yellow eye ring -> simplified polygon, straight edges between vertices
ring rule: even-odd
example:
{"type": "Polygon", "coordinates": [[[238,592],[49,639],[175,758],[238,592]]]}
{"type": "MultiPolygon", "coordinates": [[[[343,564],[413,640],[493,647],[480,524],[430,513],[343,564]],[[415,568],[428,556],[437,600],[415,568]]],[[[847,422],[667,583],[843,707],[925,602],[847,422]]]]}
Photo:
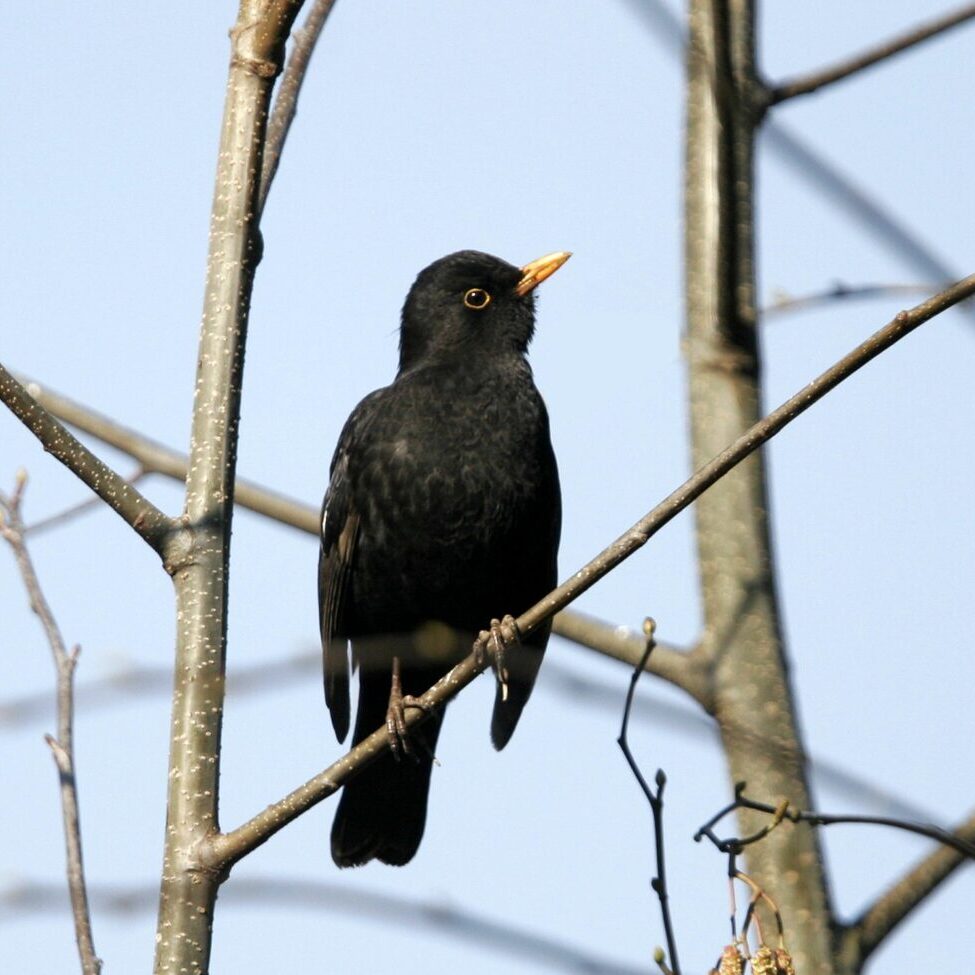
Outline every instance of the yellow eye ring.
{"type": "Polygon", "coordinates": [[[488,292],[480,288],[471,288],[464,295],[463,302],[466,307],[473,310],[482,310],[490,304],[491,296],[488,292]]]}

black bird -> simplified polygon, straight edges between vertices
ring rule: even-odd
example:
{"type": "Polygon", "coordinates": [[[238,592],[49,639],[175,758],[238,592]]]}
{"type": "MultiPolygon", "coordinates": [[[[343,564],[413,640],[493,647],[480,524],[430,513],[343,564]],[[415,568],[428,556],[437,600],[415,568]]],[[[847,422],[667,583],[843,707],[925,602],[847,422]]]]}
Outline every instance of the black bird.
{"type": "MultiPolygon", "coordinates": [[[[330,467],[330,483],[323,503],[318,585],[326,699],[339,742],[348,734],[350,663],[359,669],[359,698],[353,741],[358,743],[386,722],[394,747],[349,782],[342,792],[331,835],[332,857],[340,867],[361,865],[374,858],[397,866],[412,859],[423,835],[432,762],[443,715],[442,709],[407,735],[403,710],[469,652],[473,639],[495,617],[523,612],[554,587],[561,518],[560,490],[547,413],[525,356],[535,328],[534,288],[567,261],[569,253],[557,252],[518,268],[488,254],[467,249],[442,258],[419,273],[402,310],[399,368],[394,383],[365,397],[346,422],[330,467]]],[[[545,626],[521,642],[509,627],[503,632],[504,666],[500,667],[490,735],[497,750],[509,741],[533,686],[550,630],[545,626]]]]}

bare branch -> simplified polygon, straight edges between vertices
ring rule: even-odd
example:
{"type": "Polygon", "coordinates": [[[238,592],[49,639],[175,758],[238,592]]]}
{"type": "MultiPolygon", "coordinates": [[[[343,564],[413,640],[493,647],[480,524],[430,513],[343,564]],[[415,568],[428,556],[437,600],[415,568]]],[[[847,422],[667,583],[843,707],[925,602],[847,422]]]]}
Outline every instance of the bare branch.
{"type": "Polygon", "coordinates": [[[289,32],[302,0],[240,0],[237,22],[231,32],[231,51],[210,223],[208,260],[191,430],[190,458],[181,528],[165,561],[174,581],[177,625],[175,673],[171,722],[167,809],[154,970],[157,975],[202,975],[209,970],[214,908],[222,876],[199,869],[198,847],[218,829],[219,768],[224,694],[230,544],[244,354],[253,281],[259,255],[258,190],[271,94],[289,32]]]}
{"type": "Polygon", "coordinates": [[[57,677],[57,738],[45,735],[59,772],[60,792],[67,861],[67,879],[79,957],[84,975],[99,975],[102,964],[95,951],[85,878],[73,746],[73,679],[80,648],[67,652],[59,627],[43,592],[24,539],[25,528],[21,512],[21,504],[27,476],[21,472],[13,496],[0,495],[0,534],[12,548],[33,610],[40,620],[51,650],[57,677]]]}
{"type": "Polygon", "coordinates": [[[837,166],[788,128],[773,118],[767,120],[763,128],[763,138],[768,147],[775,152],[872,235],[877,243],[915,267],[920,274],[934,281],[948,281],[958,278],[957,273],[911,228],[894,216],[889,207],[878,201],[852,178],[841,172],[837,166]]]}
{"type": "MultiPolygon", "coordinates": [[[[766,118],[763,127],[763,137],[767,146],[798,173],[830,199],[852,219],[869,232],[880,245],[915,267],[919,273],[936,281],[949,281],[958,278],[957,272],[949,266],[911,228],[904,225],[883,206],[798,135],[774,118],[766,118]]],[[[677,16],[663,0],[630,0],[629,5],[663,43],[665,49],[682,65],[686,39],[684,28],[677,16]]]]}
{"type": "Polygon", "coordinates": [[[83,445],[43,408],[34,397],[0,364],[0,398],[38,439],[46,450],[83,481],[118,514],[160,555],[173,526],[172,520],[158,509],[122,476],[110,468],[83,445]]]}
{"type": "MultiPolygon", "coordinates": [[[[153,696],[171,693],[173,672],[169,668],[132,666],[105,677],[86,682],[75,689],[75,706],[84,710],[130,703],[134,696],[153,696]]],[[[280,659],[232,669],[227,674],[227,694],[232,696],[264,693],[272,689],[306,681],[310,676],[320,672],[322,651],[316,647],[280,659]]],[[[809,767],[820,781],[856,800],[880,808],[888,815],[924,821],[935,820],[936,814],[871,783],[859,775],[811,754],[809,767]]],[[[540,688],[568,698],[575,703],[618,712],[620,693],[617,685],[595,680],[591,674],[582,674],[553,660],[546,660],[540,688]]],[[[633,717],[660,726],[714,739],[714,723],[698,710],[675,704],[667,700],[647,696],[634,700],[633,717]]],[[[31,694],[0,702],[0,727],[9,727],[47,719],[51,709],[49,694],[31,694]]],[[[608,630],[625,632],[626,650],[621,658],[629,654],[631,645],[637,639],[635,631],[596,621],[608,630]]],[[[556,620],[592,619],[582,614],[565,611],[556,616],[556,620]]],[[[768,748],[767,739],[754,746],[768,748]]],[[[659,653],[663,648],[658,645],[654,652],[659,653]]],[[[651,664],[648,672],[655,673],[651,664]]]]}
{"type": "MultiPolygon", "coordinates": [[[[370,919],[383,926],[395,924],[411,929],[425,928],[496,953],[556,970],[591,975],[644,975],[645,967],[628,965],[595,955],[565,943],[437,900],[422,900],[390,895],[341,884],[266,876],[234,877],[220,893],[221,905],[232,906],[256,905],[261,908],[305,909],[345,914],[358,919],[370,919]]],[[[59,890],[43,882],[26,882],[11,884],[0,891],[0,906],[5,916],[56,910],[63,906],[59,890]]],[[[98,886],[91,888],[92,899],[100,912],[125,916],[152,910],[157,891],[149,885],[98,886]]]]}
{"type": "MultiPolygon", "coordinates": [[[[63,525],[83,514],[90,511],[99,509],[103,502],[97,496],[88,498],[25,526],[25,536],[33,536],[63,525]]],[[[126,479],[128,483],[135,485],[145,477],[146,471],[140,466],[130,475],[126,479]]]]}
{"type": "MultiPolygon", "coordinates": [[[[901,312],[889,323],[746,432],[691,477],[600,554],[515,621],[520,634],[528,635],[649,541],[651,537],[708,488],[827,393],[890,346],[939,313],[975,293],[975,273],[910,310],[901,312]]],[[[277,831],[335,792],[361,768],[377,758],[389,745],[388,731],[383,726],[332,765],[230,833],[208,837],[199,855],[209,871],[223,871],[271,838],[277,831]]],[[[488,661],[477,662],[478,655],[472,653],[419,698],[419,707],[406,711],[406,727],[414,727],[459,693],[483,671],[488,661]]]]}
{"type": "MultiPolygon", "coordinates": [[[[564,610],[554,617],[553,632],[568,640],[611,657],[631,667],[636,666],[643,656],[647,640],[638,631],[625,626],[616,626],[578,611],[564,610]]],[[[704,662],[692,651],[683,651],[671,646],[655,643],[655,649],[647,665],[648,672],[680,687],[707,710],[711,707],[711,692],[704,662]]]]}
{"type": "Polygon", "coordinates": [[[886,42],[877,45],[858,55],[842,61],[832,66],[783,82],[772,87],[769,93],[769,104],[774,105],[815,91],[867,69],[975,18],[975,4],[968,4],[952,12],[933,19],[886,42]]]}
{"type": "Polygon", "coordinates": [[[968,859],[975,860],[975,845],[962,836],[933,824],[916,822],[894,818],[856,814],[830,814],[796,808],[787,798],[776,805],[754,800],[745,795],[746,782],[736,785],[734,800],[721,809],[699,828],[694,837],[696,842],[706,837],[719,851],[739,853],[746,847],[762,840],[781,822],[806,823],[813,826],[823,826],[847,824],[883,826],[927,837],[935,840],[968,859]],[[746,809],[763,813],[773,818],[752,836],[720,839],[713,829],[718,822],[734,811],[746,809]]]}
{"type": "MultiPolygon", "coordinates": [[[[669,903],[669,894],[666,875],[663,823],[663,797],[666,784],[666,777],[662,769],[657,769],[654,789],[647,782],[629,746],[628,729],[638,682],[641,675],[647,669],[655,647],[654,635],[655,623],[651,618],[647,618],[644,625],[645,645],[643,653],[634,667],[627,693],[617,742],[629,767],[651,808],[654,833],[654,844],[656,864],[656,874],[651,880],[651,886],[657,895],[667,946],[667,971],[673,975],[681,975],[681,971],[669,903]]],[[[657,957],[657,963],[663,968],[663,959],[657,957]]]]}
{"type": "MultiPolygon", "coordinates": [[[[70,399],[30,381],[32,390],[38,402],[54,415],[137,460],[145,471],[162,474],[183,481],[186,476],[188,462],[185,456],[70,399]]],[[[644,639],[628,630],[570,610],[554,619],[554,633],[632,666],[641,656],[644,639]]],[[[235,504],[315,536],[320,532],[318,509],[247,480],[237,480],[235,488],[235,504]]],[[[703,675],[688,655],[672,647],[659,646],[651,664],[651,672],[683,689],[700,702],[706,704],[703,675]]]]}
{"type": "MultiPolygon", "coordinates": [[[[845,928],[840,935],[840,953],[851,960],[854,969],[858,970],[889,934],[968,859],[964,853],[952,848],[941,846],[917,864],[864,911],[857,920],[845,928]]],[[[975,844],[975,812],[954,830],[954,835],[968,844],[975,844]]]]}
{"type": "Polygon", "coordinates": [[[935,839],[941,846],[913,868],[861,914],[860,918],[838,930],[837,951],[844,970],[859,971],[869,956],[907,915],[928,897],[964,862],[975,860],[975,812],[952,832],[935,825],[887,817],[821,813],[796,809],[786,800],[776,806],[752,800],[744,795],[745,783],[738,783],[733,801],[714,814],[695,834],[695,842],[705,837],[720,851],[731,857],[730,873],[734,868],[734,858],[750,845],[760,842],[783,821],[804,822],[814,826],[846,824],[880,825],[935,839]],[[720,820],[741,807],[761,812],[771,817],[768,823],[751,836],[720,838],[714,828],[720,820]]]}
{"type": "Polygon", "coordinates": [[[793,296],[786,292],[778,291],[770,302],[760,310],[761,319],[766,320],[824,305],[853,300],[861,300],[893,297],[903,295],[916,295],[929,294],[945,286],[950,282],[944,282],[937,284],[884,284],[850,285],[838,281],[831,288],[802,295],[793,296]]]}
{"type": "MultiPolygon", "coordinates": [[[[21,381],[28,383],[35,398],[51,414],[135,459],[145,472],[162,474],[179,481],[185,481],[189,461],[185,455],[162,444],[32,380],[24,380],[21,376],[21,381]]],[[[320,529],[318,509],[246,480],[236,480],[234,498],[236,504],[277,521],[311,534],[317,534],[320,529]]]]}
{"type": "Polygon", "coordinates": [[[267,131],[267,136],[258,201],[258,215],[262,214],[279,165],[281,153],[297,111],[297,102],[316,43],[334,4],[335,0],[314,0],[302,27],[292,34],[292,48],[279,85],[267,131]]]}

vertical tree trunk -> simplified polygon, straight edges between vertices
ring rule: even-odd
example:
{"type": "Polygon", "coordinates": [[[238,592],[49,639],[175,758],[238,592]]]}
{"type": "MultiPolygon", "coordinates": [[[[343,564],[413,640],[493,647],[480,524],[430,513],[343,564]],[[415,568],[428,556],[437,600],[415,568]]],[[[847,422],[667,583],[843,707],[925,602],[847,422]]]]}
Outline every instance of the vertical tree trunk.
{"type": "Polygon", "coordinates": [[[159,906],[155,968],[156,975],[205,975],[209,968],[214,906],[219,885],[226,878],[208,866],[207,846],[218,833],[219,768],[225,677],[229,552],[245,337],[257,254],[258,192],[270,99],[290,27],[302,0],[241,0],[237,23],[231,33],[231,57],[210,226],[210,241],[182,527],[167,546],[165,562],[175,584],[177,631],[168,785],[166,832],[159,906]]]}
{"type": "MultiPolygon", "coordinates": [[[[753,6],[750,0],[690,0],[685,195],[685,281],[693,462],[696,469],[761,418],[760,365],[756,326],[753,238],[753,146],[765,94],[755,75],[753,6]]],[[[783,797],[799,807],[810,808],[803,750],[794,715],[778,611],[769,530],[763,453],[757,451],[697,501],[697,540],[705,623],[703,646],[711,667],[715,706],[733,782],[746,781],[749,795],[772,803],[783,797]]],[[[784,824],[747,851],[748,871],[777,903],[785,921],[787,942],[803,975],[832,974],[830,903],[816,835],[810,827],[784,824]]],[[[744,836],[767,824],[767,817],[745,813],[740,824],[744,836]]]]}

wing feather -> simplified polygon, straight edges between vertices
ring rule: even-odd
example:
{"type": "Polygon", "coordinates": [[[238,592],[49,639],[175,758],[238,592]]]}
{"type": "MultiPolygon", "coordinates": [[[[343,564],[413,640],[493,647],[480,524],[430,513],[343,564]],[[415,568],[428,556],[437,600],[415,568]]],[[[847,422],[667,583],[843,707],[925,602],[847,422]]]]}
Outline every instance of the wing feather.
{"type": "Polygon", "coordinates": [[[344,626],[349,580],[354,559],[360,521],[351,504],[347,476],[348,458],[343,454],[337,458],[329,488],[323,501],[321,543],[319,562],[319,602],[325,699],[338,740],[343,742],[348,732],[350,721],[350,669],[348,641],[344,626]]]}

